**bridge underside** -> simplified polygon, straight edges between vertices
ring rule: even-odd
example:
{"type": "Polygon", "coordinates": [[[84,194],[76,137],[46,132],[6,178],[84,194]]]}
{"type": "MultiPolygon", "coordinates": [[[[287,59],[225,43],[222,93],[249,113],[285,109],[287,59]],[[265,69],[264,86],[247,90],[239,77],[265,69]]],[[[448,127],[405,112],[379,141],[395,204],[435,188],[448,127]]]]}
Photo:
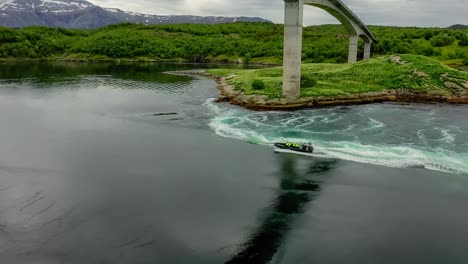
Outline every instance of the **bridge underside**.
{"type": "Polygon", "coordinates": [[[348,62],[353,63],[357,62],[358,44],[359,37],[363,39],[365,44],[364,51],[364,59],[370,58],[371,54],[371,44],[375,42],[375,38],[362,21],[340,0],[285,0],[285,27],[284,60],[283,64],[284,68],[283,77],[283,95],[287,97],[298,97],[300,93],[301,59],[302,51],[302,39],[303,9],[304,5],[311,5],[325,10],[341,22],[347,30],[349,34],[349,47],[348,62]]]}

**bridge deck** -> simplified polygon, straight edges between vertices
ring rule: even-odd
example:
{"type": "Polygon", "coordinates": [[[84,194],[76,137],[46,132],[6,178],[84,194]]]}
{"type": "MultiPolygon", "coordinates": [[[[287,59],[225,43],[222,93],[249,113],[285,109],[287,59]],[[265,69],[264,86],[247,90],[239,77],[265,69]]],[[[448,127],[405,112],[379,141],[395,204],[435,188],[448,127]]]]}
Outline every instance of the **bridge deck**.
{"type": "MultiPolygon", "coordinates": [[[[327,0],[332,3],[344,14],[361,28],[371,40],[372,42],[376,42],[376,39],[361,19],[350,9],[340,0],[327,0]]],[[[303,4],[311,4],[316,3],[319,1],[309,0],[305,0],[303,4]]]]}

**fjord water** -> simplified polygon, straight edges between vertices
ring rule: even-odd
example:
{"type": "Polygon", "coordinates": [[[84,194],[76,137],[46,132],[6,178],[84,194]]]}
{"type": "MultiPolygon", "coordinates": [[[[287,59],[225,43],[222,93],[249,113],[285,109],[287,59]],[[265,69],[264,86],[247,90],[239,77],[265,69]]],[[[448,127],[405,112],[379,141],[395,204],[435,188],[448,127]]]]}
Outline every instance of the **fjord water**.
{"type": "Polygon", "coordinates": [[[162,72],[207,67],[198,65],[41,63],[0,64],[0,263],[300,263],[466,263],[468,259],[468,213],[465,207],[468,201],[468,110],[467,106],[385,104],[339,107],[291,112],[255,112],[213,101],[218,94],[215,82],[206,78],[170,75],[162,72]],[[315,157],[275,154],[270,143],[279,140],[311,141],[320,153],[315,157]]]}

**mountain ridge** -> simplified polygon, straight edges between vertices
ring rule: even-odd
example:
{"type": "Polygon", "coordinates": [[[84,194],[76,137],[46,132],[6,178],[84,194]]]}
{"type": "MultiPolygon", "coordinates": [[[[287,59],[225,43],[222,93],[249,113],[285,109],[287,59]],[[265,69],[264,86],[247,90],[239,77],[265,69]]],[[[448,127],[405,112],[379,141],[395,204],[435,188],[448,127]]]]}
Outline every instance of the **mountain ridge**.
{"type": "Polygon", "coordinates": [[[468,25],[458,24],[456,24],[454,25],[451,26],[447,28],[449,29],[468,29],[468,25]]]}
{"type": "Polygon", "coordinates": [[[233,22],[266,22],[271,23],[271,21],[256,17],[243,17],[201,16],[179,15],[169,16],[151,15],[125,11],[117,8],[104,8],[93,4],[85,0],[0,0],[0,25],[5,27],[18,28],[39,25],[54,27],[75,28],[90,29],[123,22],[138,23],[146,25],[157,24],[178,24],[183,23],[206,24],[215,24],[233,22]]]}

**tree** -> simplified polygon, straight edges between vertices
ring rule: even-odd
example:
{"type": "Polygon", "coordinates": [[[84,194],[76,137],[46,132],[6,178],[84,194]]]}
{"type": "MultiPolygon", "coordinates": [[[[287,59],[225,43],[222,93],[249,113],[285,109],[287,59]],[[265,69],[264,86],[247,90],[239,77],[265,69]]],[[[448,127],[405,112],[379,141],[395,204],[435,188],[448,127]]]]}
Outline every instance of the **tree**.
{"type": "Polygon", "coordinates": [[[458,43],[459,46],[463,47],[468,46],[468,33],[466,34],[462,37],[460,39],[458,43]]]}
{"type": "Polygon", "coordinates": [[[443,35],[439,34],[431,39],[431,42],[432,46],[439,47],[447,46],[452,44],[455,40],[455,38],[446,34],[443,35]]]}

